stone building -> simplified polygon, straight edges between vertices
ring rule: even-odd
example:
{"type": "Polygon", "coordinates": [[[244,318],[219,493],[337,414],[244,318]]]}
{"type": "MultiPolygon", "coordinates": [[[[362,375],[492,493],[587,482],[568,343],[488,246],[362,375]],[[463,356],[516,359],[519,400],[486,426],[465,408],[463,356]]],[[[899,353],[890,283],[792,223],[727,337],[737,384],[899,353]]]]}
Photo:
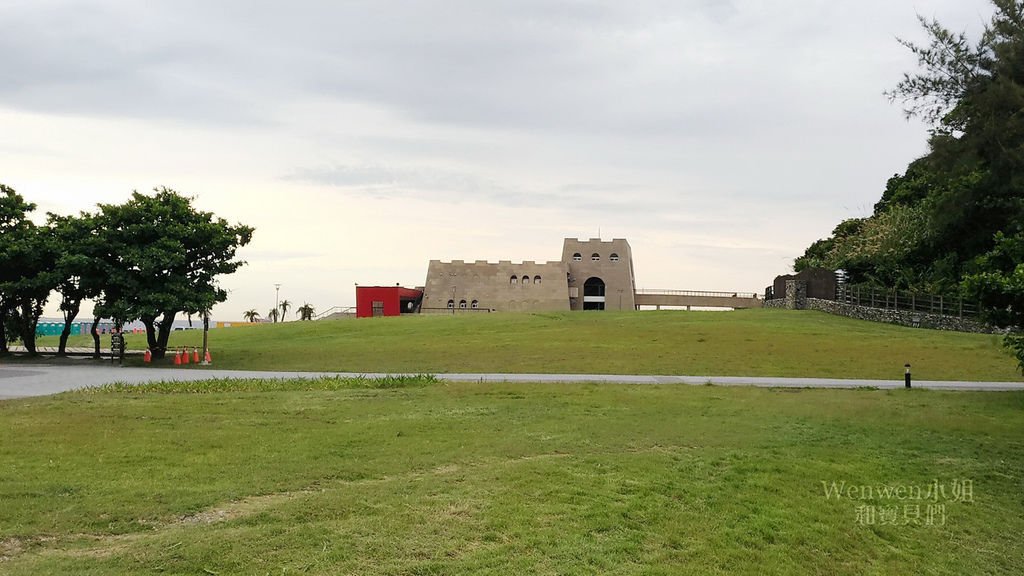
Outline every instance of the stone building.
{"type": "Polygon", "coordinates": [[[451,310],[534,311],[635,309],[635,284],[630,246],[624,238],[609,241],[564,239],[561,261],[539,263],[532,261],[517,263],[506,261],[492,263],[485,261],[466,262],[458,260],[450,262],[430,261],[423,292],[422,311],[426,313],[451,310]]]}
{"type": "Polygon", "coordinates": [[[568,275],[567,282],[571,310],[635,310],[635,280],[630,246],[625,239],[615,239],[606,242],[598,239],[587,240],[565,239],[563,243],[562,261],[568,266],[568,275]]]}

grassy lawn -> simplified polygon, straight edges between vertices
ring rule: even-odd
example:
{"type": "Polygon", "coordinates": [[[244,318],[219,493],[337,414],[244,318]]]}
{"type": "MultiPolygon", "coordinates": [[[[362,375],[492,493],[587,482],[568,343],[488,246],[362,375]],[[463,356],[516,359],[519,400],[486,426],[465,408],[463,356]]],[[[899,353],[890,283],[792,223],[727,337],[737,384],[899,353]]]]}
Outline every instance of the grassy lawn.
{"type": "MultiPolygon", "coordinates": [[[[210,343],[216,368],[430,373],[465,372],[653,374],[768,376],[901,379],[905,362],[911,363],[917,379],[1021,381],[1013,359],[1001,346],[999,336],[923,330],[849,319],[812,311],[746,310],[731,312],[689,312],[502,314],[431,316],[269,324],[212,330],[210,343]]],[[[201,331],[174,332],[171,345],[201,346],[201,331]]],[[[137,336],[128,338],[129,347],[145,348],[145,338],[137,336]]],[[[89,338],[72,340],[77,345],[90,345],[89,338]]],[[[46,338],[44,344],[55,345],[57,338],[46,338]]]]}
{"type": "MultiPolygon", "coordinates": [[[[1024,455],[1024,393],[951,393],[917,390],[794,390],[676,386],[451,384],[398,379],[386,382],[330,380],[271,383],[247,381],[105,390],[0,402],[0,572],[7,574],[843,574],[1024,574],[1024,501],[1020,498],[1024,455]],[[862,486],[900,491],[886,496],[864,494],[862,486]],[[834,483],[848,487],[841,497],[825,494],[834,483]],[[969,480],[970,494],[957,489],[969,480]]],[[[339,323],[351,330],[391,330],[399,323],[339,323]]],[[[710,323],[687,326],[712,335],[710,323]]]]}

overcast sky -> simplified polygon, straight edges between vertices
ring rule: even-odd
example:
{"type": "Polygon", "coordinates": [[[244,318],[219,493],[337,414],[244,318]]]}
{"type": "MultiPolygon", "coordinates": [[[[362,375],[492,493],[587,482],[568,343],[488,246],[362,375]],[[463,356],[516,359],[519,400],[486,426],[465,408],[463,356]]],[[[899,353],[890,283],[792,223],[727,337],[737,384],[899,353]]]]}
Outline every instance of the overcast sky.
{"type": "MultiPolygon", "coordinates": [[[[485,1],[123,1],[3,0],[0,4],[0,179],[45,211],[70,214],[162,185],[196,197],[197,207],[257,228],[253,242],[240,253],[249,264],[222,281],[231,297],[213,312],[218,320],[238,320],[251,307],[266,316],[281,282],[281,298],[323,309],[354,304],[354,284],[422,286],[429,259],[558,260],[563,237],[627,238],[632,246],[638,287],[759,292],[814,240],[826,236],[841,219],[868,215],[888,179],[926,151],[927,127],[910,120],[883,96],[916,62],[895,37],[924,41],[916,14],[937,18],[953,30],[976,34],[992,12],[987,0],[779,0],[485,1]]],[[[46,315],[59,316],[53,301],[46,315]]]]}

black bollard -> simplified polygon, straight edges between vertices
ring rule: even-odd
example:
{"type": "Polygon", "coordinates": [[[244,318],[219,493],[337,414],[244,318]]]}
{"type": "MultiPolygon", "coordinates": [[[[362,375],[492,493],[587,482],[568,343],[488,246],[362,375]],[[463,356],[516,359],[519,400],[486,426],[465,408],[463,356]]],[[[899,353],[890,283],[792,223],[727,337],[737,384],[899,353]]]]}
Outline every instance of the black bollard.
{"type": "Polygon", "coordinates": [[[911,386],[911,366],[908,362],[905,366],[905,387],[909,389],[911,386]]]}

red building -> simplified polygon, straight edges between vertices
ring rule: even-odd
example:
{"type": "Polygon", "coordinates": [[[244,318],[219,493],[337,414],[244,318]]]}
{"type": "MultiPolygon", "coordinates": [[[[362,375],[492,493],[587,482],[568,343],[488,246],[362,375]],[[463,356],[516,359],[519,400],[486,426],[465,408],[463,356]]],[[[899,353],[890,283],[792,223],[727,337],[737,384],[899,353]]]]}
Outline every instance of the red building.
{"type": "Polygon", "coordinates": [[[356,286],[356,314],[357,318],[381,316],[398,316],[402,314],[419,312],[423,294],[421,290],[411,289],[395,286],[356,286]]]}

